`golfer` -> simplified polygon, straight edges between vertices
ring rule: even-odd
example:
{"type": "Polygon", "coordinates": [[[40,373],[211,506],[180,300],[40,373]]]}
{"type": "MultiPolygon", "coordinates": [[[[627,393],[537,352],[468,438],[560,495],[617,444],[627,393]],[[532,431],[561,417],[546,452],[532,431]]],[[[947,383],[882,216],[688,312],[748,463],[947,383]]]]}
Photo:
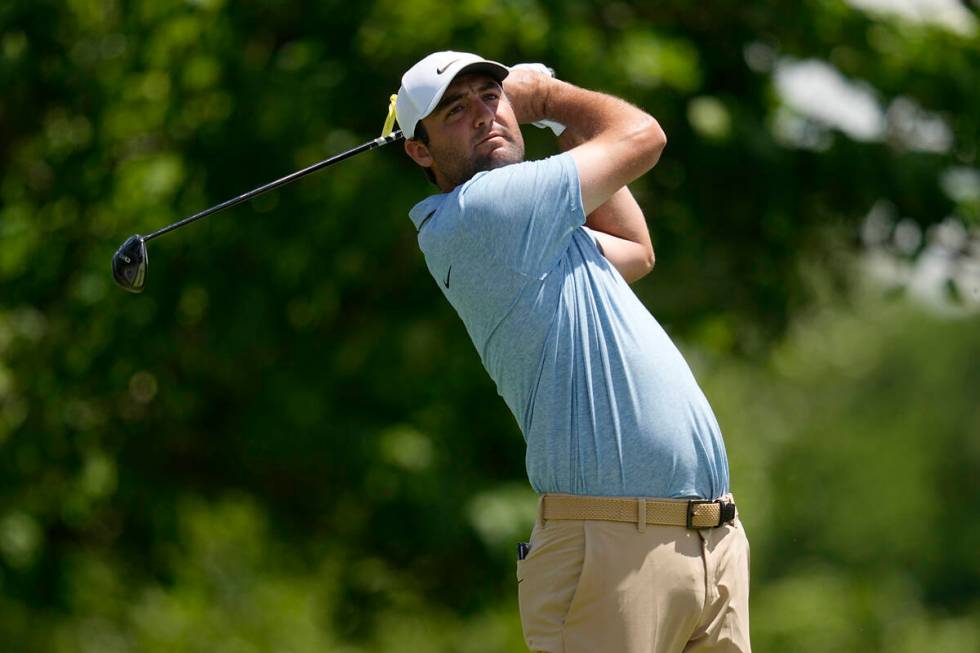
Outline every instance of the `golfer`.
{"type": "Polygon", "coordinates": [[[426,56],[403,75],[396,106],[407,153],[441,190],[410,210],[428,269],[463,322],[487,370],[519,424],[526,441],[526,467],[531,485],[540,496],[538,516],[527,547],[521,547],[516,572],[524,639],[532,651],[579,653],[749,651],[748,590],[749,547],[729,491],[728,463],[720,429],[710,407],[679,351],[627,285],[649,273],[655,260],[645,218],[626,185],[654,167],[667,141],[655,118],[624,101],[554,79],[542,65],[507,67],[472,54],[447,51],[426,56]],[[561,155],[525,162],[521,124],[550,125],[557,133],[561,155]]]}

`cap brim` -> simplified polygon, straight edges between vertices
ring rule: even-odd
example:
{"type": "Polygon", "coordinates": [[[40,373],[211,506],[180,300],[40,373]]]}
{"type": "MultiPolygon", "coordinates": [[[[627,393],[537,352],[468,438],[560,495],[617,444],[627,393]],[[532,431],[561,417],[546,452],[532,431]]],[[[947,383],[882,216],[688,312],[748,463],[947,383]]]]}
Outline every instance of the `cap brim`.
{"type": "Polygon", "coordinates": [[[508,75],[510,71],[507,67],[492,61],[482,61],[463,66],[453,77],[454,80],[456,76],[464,73],[481,72],[493,77],[498,82],[502,82],[508,75]]]}

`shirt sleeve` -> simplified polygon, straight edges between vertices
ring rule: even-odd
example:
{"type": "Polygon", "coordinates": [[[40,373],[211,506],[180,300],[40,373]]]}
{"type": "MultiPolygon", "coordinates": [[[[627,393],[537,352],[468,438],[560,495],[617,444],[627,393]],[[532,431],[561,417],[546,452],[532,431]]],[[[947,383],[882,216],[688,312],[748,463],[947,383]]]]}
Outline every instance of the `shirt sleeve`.
{"type": "Polygon", "coordinates": [[[545,159],[520,163],[489,171],[475,178],[461,193],[460,201],[467,218],[467,230],[494,260],[523,275],[539,277],[551,270],[568,248],[575,229],[585,223],[578,171],[572,157],[566,153],[545,159]]]}

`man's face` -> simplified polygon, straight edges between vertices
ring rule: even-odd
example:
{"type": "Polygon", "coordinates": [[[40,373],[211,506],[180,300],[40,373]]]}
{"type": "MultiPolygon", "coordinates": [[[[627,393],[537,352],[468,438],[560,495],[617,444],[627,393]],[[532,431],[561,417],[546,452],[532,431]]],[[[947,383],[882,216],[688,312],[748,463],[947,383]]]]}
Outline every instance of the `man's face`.
{"type": "Polygon", "coordinates": [[[419,164],[431,168],[441,189],[447,191],[470,179],[477,172],[501,167],[522,161],[524,156],[524,140],[511,106],[497,81],[484,74],[464,74],[457,77],[447,89],[435,110],[422,121],[429,136],[429,144],[425,145],[416,139],[406,141],[406,151],[419,164]]]}

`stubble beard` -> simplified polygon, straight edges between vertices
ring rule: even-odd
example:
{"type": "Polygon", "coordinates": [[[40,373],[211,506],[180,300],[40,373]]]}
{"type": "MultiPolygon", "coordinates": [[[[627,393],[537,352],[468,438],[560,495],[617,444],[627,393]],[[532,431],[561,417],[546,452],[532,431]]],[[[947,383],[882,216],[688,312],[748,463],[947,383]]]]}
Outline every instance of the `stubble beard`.
{"type": "Polygon", "coordinates": [[[454,188],[467,181],[479,172],[491,170],[522,162],[524,158],[524,150],[523,145],[507,140],[508,146],[490,151],[486,154],[479,154],[467,159],[458,155],[451,156],[452,163],[443,171],[443,175],[454,188]]]}

